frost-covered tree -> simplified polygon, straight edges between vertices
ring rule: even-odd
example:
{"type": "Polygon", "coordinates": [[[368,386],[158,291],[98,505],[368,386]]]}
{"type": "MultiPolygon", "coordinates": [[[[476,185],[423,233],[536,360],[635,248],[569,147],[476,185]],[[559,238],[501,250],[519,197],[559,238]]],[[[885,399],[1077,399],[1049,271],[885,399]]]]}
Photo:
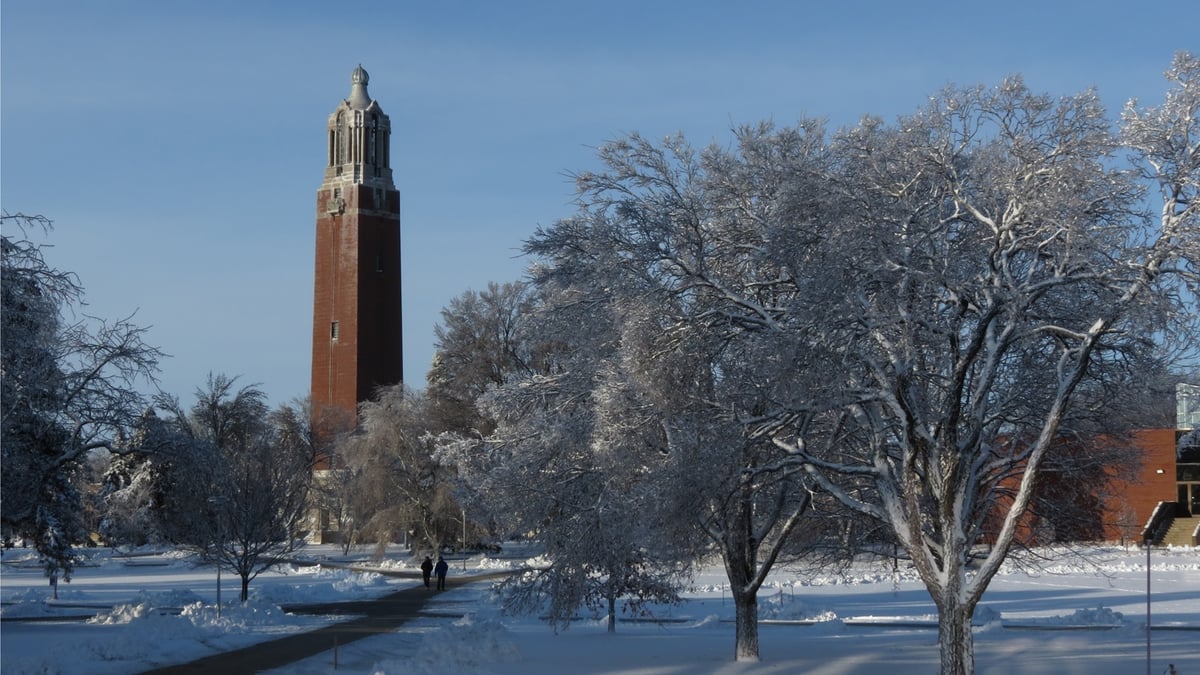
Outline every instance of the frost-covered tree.
{"type": "Polygon", "coordinates": [[[871,118],[837,138],[832,149],[840,161],[829,185],[843,207],[828,213],[829,235],[822,243],[828,284],[813,287],[814,302],[795,307],[820,316],[803,343],[827,356],[827,381],[790,412],[760,426],[823,486],[849,506],[884,522],[903,545],[938,607],[942,674],[973,672],[971,620],[977,603],[1022,529],[1049,466],[1067,461],[1078,440],[1096,432],[1107,408],[1127,401],[1113,381],[1133,380],[1129,369],[1154,351],[1153,336],[1197,315],[1171,287],[1194,270],[1197,233],[1197,108],[1200,80],[1194,60],[1183,58],[1175,73],[1181,83],[1161,111],[1127,112],[1126,138],[1142,140],[1166,199],[1160,219],[1149,221],[1140,213],[1142,193],[1116,155],[1120,143],[1093,92],[1057,99],[1032,93],[1016,78],[994,89],[947,90],[922,110],[890,126],[871,118]],[[846,480],[869,486],[876,499],[864,500],[843,491],[846,480]]]}
{"type": "MultiPolygon", "coordinates": [[[[543,563],[501,585],[507,611],[546,611],[549,622],[557,628],[566,628],[581,609],[586,608],[606,618],[609,632],[614,631],[620,604],[636,612],[645,600],[668,601],[675,599],[679,581],[676,567],[663,555],[665,541],[659,538],[662,514],[641,477],[637,460],[625,454],[600,450],[574,433],[588,427],[583,410],[568,410],[553,404],[526,412],[516,429],[537,432],[520,443],[503,428],[482,447],[469,448],[471,467],[465,472],[473,477],[480,470],[490,473],[476,496],[476,503],[493,504],[511,531],[526,533],[541,546],[543,563]]],[[[550,381],[541,381],[521,390],[497,394],[532,394],[550,381]]]]}
{"type": "Polygon", "coordinates": [[[577,175],[582,213],[538,232],[526,246],[539,259],[533,273],[540,286],[560,285],[565,304],[584,307],[576,318],[575,333],[596,333],[602,325],[613,335],[611,351],[621,377],[604,381],[607,389],[619,391],[628,402],[621,414],[601,419],[596,432],[613,436],[637,431],[657,455],[646,462],[662,523],[658,530],[692,553],[716,552],[725,564],[737,612],[736,659],[758,659],[757,592],[796,532],[812,500],[801,471],[773,466],[784,454],[765,438],[751,438],[745,424],[775,409],[796,382],[780,378],[780,369],[806,358],[779,340],[780,332],[767,330],[773,311],[797,292],[789,277],[801,257],[786,265],[762,255],[760,241],[802,256],[806,250],[804,225],[812,221],[824,159],[819,123],[809,121],[799,128],[776,129],[766,124],[739,129],[734,149],[709,148],[697,153],[681,136],[668,139],[659,146],[635,134],[600,148],[605,170],[577,175]],[[596,307],[608,308],[614,327],[607,327],[596,307]]]}
{"type": "Polygon", "coordinates": [[[542,340],[561,346],[553,359],[542,360],[546,370],[513,377],[481,398],[480,411],[494,421],[495,429],[487,436],[441,438],[441,459],[456,465],[463,498],[473,514],[485,514],[501,532],[526,535],[542,547],[545,563],[502,585],[507,610],[516,611],[548,610],[549,622],[557,628],[567,627],[578,610],[585,607],[607,616],[609,631],[615,630],[619,603],[635,610],[648,600],[668,601],[675,598],[682,569],[663,535],[662,511],[653,498],[654,486],[647,481],[647,463],[656,451],[638,432],[618,433],[618,419],[625,408],[621,388],[607,385],[621,380],[618,363],[605,358],[611,337],[596,320],[580,323],[579,311],[594,317],[597,311],[608,312],[585,303],[548,304],[528,319],[542,340]]]}
{"type": "MultiPolygon", "coordinates": [[[[534,335],[528,320],[538,302],[535,289],[526,283],[512,282],[501,284],[491,282],[485,291],[479,292],[469,290],[454,299],[442,311],[442,322],[435,328],[436,338],[434,363],[427,376],[425,425],[430,433],[448,439],[476,438],[493,432],[495,422],[480,409],[479,401],[487,392],[516,378],[523,378],[540,368],[545,358],[544,341],[534,335]]],[[[476,510],[471,526],[489,535],[495,535],[489,512],[476,510]]],[[[445,467],[439,478],[450,484],[464,485],[453,476],[452,467],[445,467]]],[[[457,498],[460,502],[470,498],[467,492],[459,491],[457,498]]]]}
{"type": "MultiPolygon", "coordinates": [[[[321,419],[313,419],[309,426],[320,431],[312,435],[316,467],[310,492],[312,527],[319,530],[322,540],[329,536],[331,529],[344,554],[348,554],[352,547],[365,543],[368,532],[364,527],[375,512],[375,506],[371,499],[359,490],[362,469],[349,467],[339,451],[339,445],[353,432],[356,421],[342,409],[327,408],[321,419]]],[[[306,400],[303,409],[312,410],[306,400]]]]}
{"type": "Polygon", "coordinates": [[[247,601],[249,582],[262,572],[278,564],[281,557],[292,551],[302,542],[300,529],[308,506],[307,497],[312,468],[310,448],[288,431],[285,421],[278,419],[279,411],[274,411],[268,433],[258,437],[236,451],[222,453],[223,466],[210,501],[216,516],[216,546],[206,552],[219,563],[231,567],[241,580],[241,601],[247,601]]]}
{"type": "Polygon", "coordinates": [[[196,390],[194,404],[186,411],[175,397],[161,395],[155,404],[168,415],[167,424],[192,441],[186,493],[171,493],[181,504],[177,512],[187,515],[187,542],[201,550],[206,558],[233,570],[241,579],[241,600],[247,600],[249,582],[262,572],[274,566],[299,544],[315,457],[307,414],[285,405],[270,411],[264,393],[254,385],[238,387],[235,378],[211,374],[205,386],[196,390]]]}
{"type": "Polygon", "coordinates": [[[358,521],[352,526],[383,548],[401,530],[413,532],[416,547],[435,551],[459,541],[463,530],[462,512],[452,494],[446,476],[449,470],[433,460],[433,443],[427,432],[427,398],[398,384],[380,389],[373,398],[360,404],[357,430],[342,439],[335,452],[351,493],[349,504],[358,521]]]}
{"type": "Polygon", "coordinates": [[[623,341],[627,356],[629,382],[676,395],[658,399],[670,450],[692,435],[716,465],[769,441],[777,452],[762,454],[738,476],[803,476],[852,511],[880,523],[913,561],[939,609],[942,673],[967,673],[974,667],[970,617],[985,588],[1038,508],[1066,512],[1079,495],[1039,487],[1053,471],[1106,478],[1113,462],[1128,460],[1091,441],[1116,432],[1148,382],[1142,373],[1162,374],[1162,335],[1194,334],[1197,246],[1197,60],[1181,54],[1169,75],[1176,85],[1161,108],[1127,110],[1123,142],[1092,92],[1059,99],[1031,93],[1017,77],[994,88],[949,89],[894,125],[871,117],[829,139],[813,121],[777,131],[768,124],[739,130],[736,147],[695,150],[676,137],[659,146],[634,136],[601,147],[604,171],[579,175],[582,213],[538,234],[529,247],[547,269],[587,297],[589,289],[640,300],[658,314],[633,311],[617,317],[623,331],[642,323],[642,337],[623,341]],[[1161,214],[1149,219],[1143,209],[1146,184],[1162,193],[1161,214]],[[1122,142],[1149,167],[1140,176],[1123,161],[1122,142]],[[735,423],[718,435],[721,420],[735,423]]]}
{"type": "Polygon", "coordinates": [[[127,451],[110,457],[102,477],[99,498],[103,515],[98,534],[108,543],[115,546],[126,545],[136,546],[171,541],[164,527],[170,519],[164,518],[167,500],[172,493],[169,483],[171,462],[162,461],[163,455],[152,453],[149,449],[165,436],[164,426],[153,410],[147,410],[133,432],[127,451]]]}
{"type": "Polygon", "coordinates": [[[529,339],[523,328],[523,319],[530,311],[533,301],[529,287],[525,283],[513,282],[501,284],[491,282],[485,291],[467,291],[452,300],[441,312],[442,320],[435,328],[435,358],[427,377],[426,393],[429,407],[430,432],[437,433],[448,431],[490,433],[491,422],[482,417],[476,407],[476,402],[489,388],[504,384],[513,373],[528,372],[533,366],[533,353],[529,339]]]}
{"type": "Polygon", "coordinates": [[[132,434],[119,445],[119,450],[111,456],[101,481],[99,495],[103,514],[99,533],[111,545],[139,545],[147,543],[204,544],[208,526],[202,506],[211,493],[212,473],[215,465],[213,445],[205,439],[197,436],[175,399],[159,394],[155,402],[169,414],[165,419],[158,416],[153,408],[147,409],[134,428],[132,434]]]}
{"type": "Polygon", "coordinates": [[[146,404],[137,389],[140,382],[152,382],[162,352],[144,342],[146,330],[125,319],[109,322],[80,314],[84,289],[73,274],[53,268],[45,260],[40,247],[23,237],[29,228],[49,229],[51,222],[43,217],[5,213],[0,219],[5,229],[21,229],[22,235],[0,234],[0,419],[3,495],[0,523],[5,538],[20,537],[31,543],[44,558],[48,571],[59,569],[69,578],[73,562],[73,546],[86,538],[81,495],[71,477],[87,463],[89,452],[114,447],[119,436],[132,427],[146,404]]]}

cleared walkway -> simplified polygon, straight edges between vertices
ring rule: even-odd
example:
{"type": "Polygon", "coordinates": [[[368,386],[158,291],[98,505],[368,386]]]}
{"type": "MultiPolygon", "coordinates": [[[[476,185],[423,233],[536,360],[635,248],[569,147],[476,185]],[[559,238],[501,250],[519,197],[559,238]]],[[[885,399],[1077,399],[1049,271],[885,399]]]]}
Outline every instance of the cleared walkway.
{"type": "MultiPolygon", "coordinates": [[[[392,632],[406,622],[417,617],[429,599],[439,593],[419,585],[373,600],[293,606],[285,608],[288,612],[319,615],[352,615],[356,618],[317,629],[209,656],[186,663],[144,671],[148,675],[174,675],[219,673],[232,675],[257,673],[282,667],[364,638],[392,632]]],[[[447,578],[447,591],[468,583],[507,576],[510,571],[470,576],[455,576],[447,578]]]]}

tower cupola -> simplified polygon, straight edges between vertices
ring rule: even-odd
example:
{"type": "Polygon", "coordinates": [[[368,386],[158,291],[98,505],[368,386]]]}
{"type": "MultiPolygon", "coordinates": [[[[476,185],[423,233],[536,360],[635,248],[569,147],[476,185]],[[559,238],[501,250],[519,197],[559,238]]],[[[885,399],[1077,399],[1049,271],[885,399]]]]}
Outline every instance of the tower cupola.
{"type": "Polygon", "coordinates": [[[325,177],[325,184],[365,184],[382,189],[394,189],[390,161],[390,120],[377,101],[370,99],[367,88],[370,76],[360,63],[351,74],[351,90],[348,99],[343,99],[328,121],[328,158],[325,177]]]}
{"type": "Polygon", "coordinates": [[[359,64],[351,75],[351,93],[347,101],[351,108],[357,110],[364,110],[369,107],[371,100],[367,90],[367,86],[369,82],[369,75],[365,69],[359,64]]]}

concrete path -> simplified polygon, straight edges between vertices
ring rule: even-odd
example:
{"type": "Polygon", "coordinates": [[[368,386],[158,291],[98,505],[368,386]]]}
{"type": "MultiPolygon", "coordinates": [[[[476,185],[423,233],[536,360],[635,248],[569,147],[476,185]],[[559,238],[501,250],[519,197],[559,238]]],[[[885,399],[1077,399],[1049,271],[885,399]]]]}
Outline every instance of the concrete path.
{"type": "MultiPolygon", "coordinates": [[[[146,671],[146,675],[194,675],[216,673],[231,675],[257,673],[282,667],[364,638],[392,632],[407,621],[416,618],[428,600],[439,593],[421,586],[417,577],[418,585],[372,600],[285,607],[287,611],[294,613],[329,615],[352,615],[356,618],[317,629],[209,656],[190,662],[146,671]]],[[[452,576],[447,578],[447,591],[471,582],[503,577],[512,573],[505,571],[471,576],[452,576]]]]}

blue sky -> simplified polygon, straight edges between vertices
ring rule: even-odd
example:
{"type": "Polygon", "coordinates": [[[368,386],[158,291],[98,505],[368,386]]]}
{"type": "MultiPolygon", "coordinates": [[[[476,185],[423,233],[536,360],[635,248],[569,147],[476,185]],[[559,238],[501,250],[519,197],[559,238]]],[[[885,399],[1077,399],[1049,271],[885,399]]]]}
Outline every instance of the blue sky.
{"type": "Polygon", "coordinates": [[[1157,103],[1166,87],[1161,75],[1177,49],[1200,51],[1200,3],[1178,1],[1142,8],[1131,2],[731,2],[393,2],[105,1],[5,0],[0,10],[0,194],[6,211],[44,214],[56,222],[47,256],[52,264],[79,274],[93,314],[110,318],[132,314],[171,357],[162,363],[161,387],[186,399],[211,370],[260,384],[275,403],[305,395],[309,385],[315,192],[323,177],[326,118],[349,92],[349,74],[359,62],[370,72],[370,93],[393,119],[392,164],[402,198],[405,376],[410,385],[423,386],[441,308],[461,292],[523,276],[519,247],[535,228],[573,213],[570,172],[595,168],[594,147],[631,130],[653,138],[681,131],[695,143],[728,142],[732,125],[770,119],[785,125],[804,115],[826,117],[832,129],[854,123],[864,112],[890,118],[913,111],[945,84],[994,84],[1017,72],[1036,90],[1067,95],[1095,85],[1115,117],[1129,97],[1157,103]]]}

